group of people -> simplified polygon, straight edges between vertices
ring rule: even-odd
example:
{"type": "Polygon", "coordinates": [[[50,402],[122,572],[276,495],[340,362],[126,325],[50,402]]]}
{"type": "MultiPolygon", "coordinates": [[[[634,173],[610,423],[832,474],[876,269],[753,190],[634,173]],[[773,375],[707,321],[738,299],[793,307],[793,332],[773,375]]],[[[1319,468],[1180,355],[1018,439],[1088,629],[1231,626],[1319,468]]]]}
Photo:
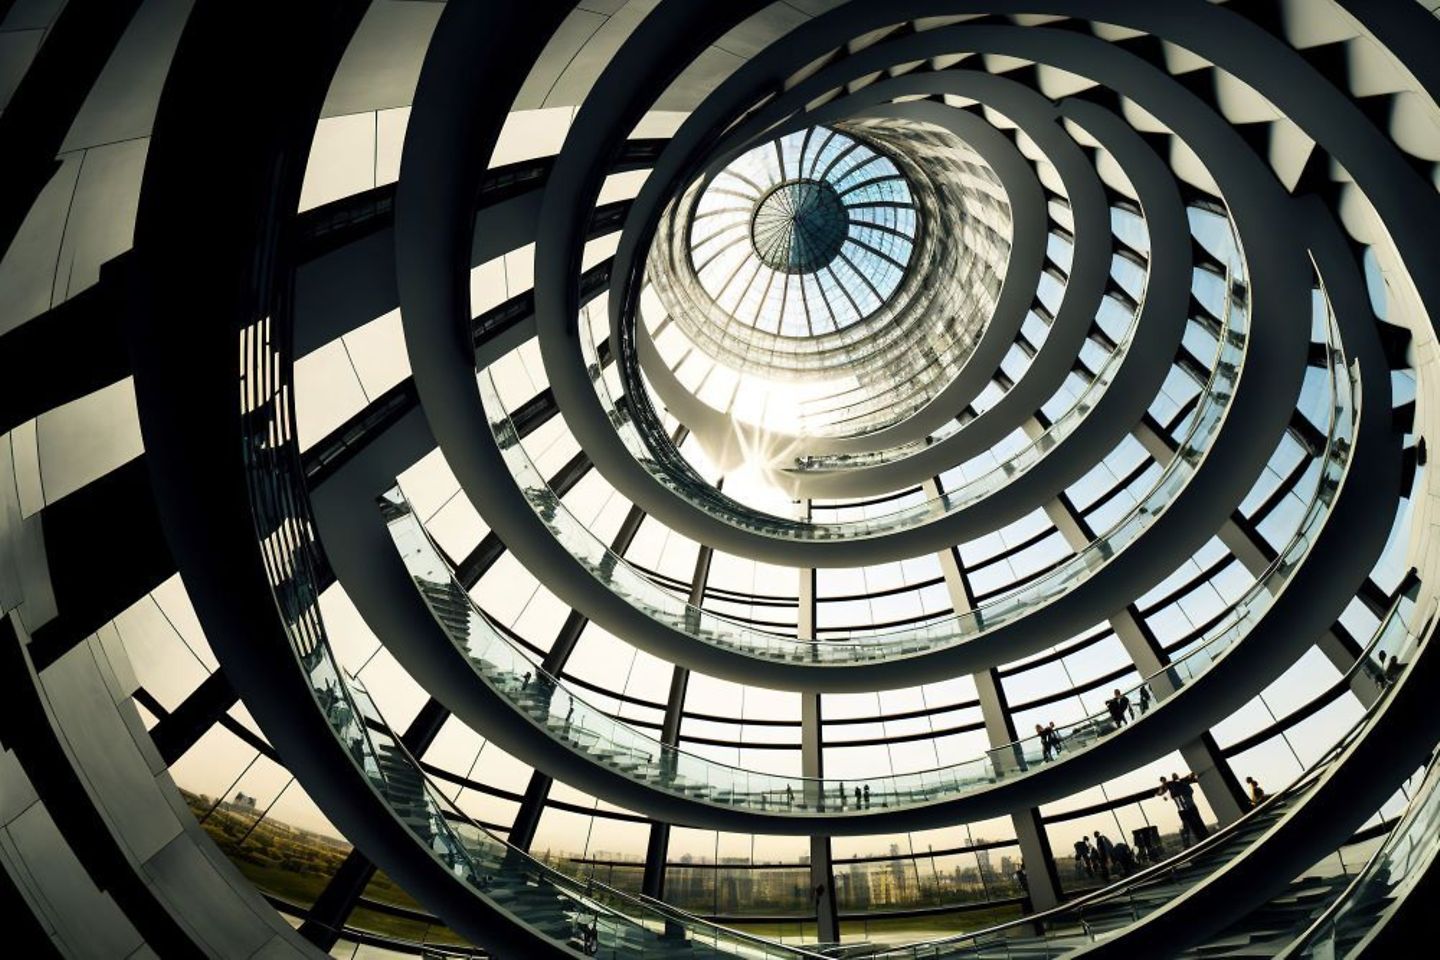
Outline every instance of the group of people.
{"type": "MultiPolygon", "coordinates": [[[[1129,698],[1119,688],[1115,688],[1111,698],[1104,702],[1113,724],[1116,728],[1136,719],[1136,708],[1129,698]]],[[[1152,701],[1152,697],[1147,685],[1142,685],[1138,688],[1139,714],[1143,716],[1147,712],[1152,701]]]]}
{"type": "Polygon", "coordinates": [[[1137,865],[1133,851],[1123,840],[1117,843],[1112,841],[1102,832],[1098,830],[1093,832],[1094,842],[1092,846],[1089,837],[1083,835],[1074,845],[1077,874],[1098,878],[1109,881],[1113,872],[1120,877],[1127,876],[1135,871],[1137,865]]]}
{"type": "MultiPolygon", "coordinates": [[[[871,805],[871,789],[869,783],[862,786],[855,786],[853,792],[854,809],[868,809],[871,805]]],[[[837,808],[846,810],[852,795],[847,790],[845,784],[842,780],[836,787],[837,808]]],[[[795,792],[792,785],[787,784],[785,788],[785,805],[788,809],[795,805],[795,792]]],[[[824,809],[824,800],[822,796],[819,808],[824,809]]],[[[765,796],[762,792],[762,807],[765,802],[765,796]]]]}
{"type": "MultiPolygon", "coordinates": [[[[1113,842],[1101,831],[1095,830],[1092,837],[1084,835],[1074,843],[1075,867],[1077,877],[1093,877],[1108,881],[1113,875],[1127,876],[1135,870],[1138,862],[1135,852],[1124,842],[1113,842]]],[[[1183,777],[1173,772],[1168,779],[1161,775],[1156,796],[1168,796],[1175,804],[1180,817],[1182,839],[1188,845],[1208,836],[1209,831],[1195,802],[1194,785],[1199,778],[1193,773],[1183,777]]],[[[1135,831],[1135,840],[1140,853],[1139,860],[1156,861],[1162,856],[1159,846],[1159,835],[1154,826],[1135,831]]],[[[1252,775],[1245,779],[1249,802],[1252,808],[1258,807],[1270,797],[1252,775]]]]}
{"type": "Polygon", "coordinates": [[[1036,724],[1035,730],[1042,747],[1044,761],[1048,762],[1063,750],[1062,740],[1053,721],[1047,725],[1036,724]]]}
{"type": "Polygon", "coordinates": [[[1378,665],[1371,668],[1372,677],[1376,685],[1383,690],[1393,684],[1406,666],[1400,659],[1398,655],[1389,656],[1382,650],[1377,653],[1378,665]]]}
{"type": "MultiPolygon", "coordinates": [[[[1113,727],[1117,728],[1135,719],[1137,715],[1135,705],[1121,689],[1116,688],[1104,704],[1113,727]]],[[[1064,739],[1056,728],[1056,724],[1052,721],[1048,724],[1036,724],[1035,731],[1041,745],[1043,761],[1048,762],[1061,753],[1064,748],[1064,739]]],[[[1147,713],[1153,699],[1148,686],[1142,684],[1138,689],[1137,695],[1140,715],[1147,713]]]]}
{"type": "MultiPolygon", "coordinates": [[[[871,792],[869,784],[862,786],[855,786],[853,793],[854,804],[856,809],[868,809],[871,804],[871,792]]],[[[848,794],[844,783],[842,780],[837,787],[837,792],[840,809],[846,808],[848,794]]]]}

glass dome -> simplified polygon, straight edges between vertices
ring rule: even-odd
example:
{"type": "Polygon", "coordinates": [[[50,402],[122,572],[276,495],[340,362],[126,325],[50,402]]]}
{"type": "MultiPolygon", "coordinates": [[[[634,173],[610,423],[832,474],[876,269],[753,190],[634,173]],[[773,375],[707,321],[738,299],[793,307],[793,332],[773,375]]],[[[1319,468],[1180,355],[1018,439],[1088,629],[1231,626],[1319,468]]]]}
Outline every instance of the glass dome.
{"type": "Polygon", "coordinates": [[[829,128],[811,127],[750,150],[733,161],[706,186],[697,203],[690,234],[691,262],[705,292],[736,321],[767,333],[791,337],[820,336],[856,323],[881,308],[899,287],[914,250],[918,221],[909,183],[892,160],[851,136],[829,128]]]}
{"type": "Polygon", "coordinates": [[[756,207],[751,224],[751,239],[757,254],[767,267],[787,273],[812,273],[829,264],[839,252],[848,235],[848,214],[837,191],[827,182],[803,179],[787,181],[773,188],[756,207]]]}

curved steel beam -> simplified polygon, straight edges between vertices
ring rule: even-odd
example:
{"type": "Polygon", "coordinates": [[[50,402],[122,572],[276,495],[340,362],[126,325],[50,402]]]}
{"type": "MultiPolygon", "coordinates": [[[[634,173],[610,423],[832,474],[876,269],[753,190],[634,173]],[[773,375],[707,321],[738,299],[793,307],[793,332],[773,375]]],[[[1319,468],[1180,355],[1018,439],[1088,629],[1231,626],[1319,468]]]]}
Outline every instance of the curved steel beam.
{"type": "MultiPolygon", "coordinates": [[[[1251,425],[1247,431],[1224,431],[1188,490],[1195,491],[1185,510],[1167,510],[1149,534],[1117,556],[1091,580],[1090,585],[1009,626],[954,647],[901,661],[865,665],[864,680],[813,667],[776,665],[765,673],[769,684],[800,689],[861,689],[868,683],[899,686],[944,671],[972,669],[1037,650],[1068,634],[1069,623],[1101,619],[1149,586],[1212,535],[1247,492],[1287,425],[1305,362],[1309,309],[1307,263],[1294,245],[1276,241],[1270,234],[1285,221],[1285,197],[1272,175],[1228,125],[1162,72],[1132,55],[1119,53],[1097,38],[1058,32],[1037,42],[1078,70],[1104,49],[1102,82],[1131,93],[1159,116],[1172,117],[1177,130],[1202,154],[1215,157],[1215,177],[1237,201],[1236,225],[1251,260],[1254,332],[1250,349],[1252,376],[1243,376],[1230,414],[1251,425]]],[[[730,676],[748,675],[747,658],[690,642],[684,634],[653,621],[585,573],[563,547],[533,533],[538,525],[520,493],[481,468],[475,471],[484,483],[471,483],[456,469],[472,499],[516,552],[577,609],[641,646],[701,669],[730,676]]],[[[464,457],[489,450],[485,460],[495,469],[504,469],[481,416],[475,416],[476,429],[462,446],[464,457]]],[[[986,28],[992,46],[1034,55],[1018,33],[1038,33],[1038,28],[986,28]]]]}

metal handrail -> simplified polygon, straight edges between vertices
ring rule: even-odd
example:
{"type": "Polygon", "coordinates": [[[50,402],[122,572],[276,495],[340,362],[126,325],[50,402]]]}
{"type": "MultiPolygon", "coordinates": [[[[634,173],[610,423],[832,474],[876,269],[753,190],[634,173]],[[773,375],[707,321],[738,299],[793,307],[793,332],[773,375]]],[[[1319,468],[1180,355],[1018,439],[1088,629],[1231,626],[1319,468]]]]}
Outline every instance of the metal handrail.
{"type": "MultiPolygon", "coordinates": [[[[1417,792],[1407,805],[1405,812],[1388,834],[1385,841],[1375,850],[1337,898],[1331,903],[1289,944],[1279,953],[1275,955],[1275,960],[1290,960],[1309,944],[1347,905],[1362,885],[1367,882],[1372,872],[1387,855],[1398,838],[1403,836],[1407,818],[1417,815],[1440,786],[1440,754],[1432,754],[1429,767],[1422,785],[1424,789],[1417,792]]],[[[1388,692],[1388,683],[1384,689],[1388,692]]]]}
{"type": "MultiPolygon", "coordinates": [[[[1012,929],[1027,926],[1130,893],[1135,888],[1166,873],[1172,873],[1181,865],[1210,850],[1249,824],[1254,817],[1311,785],[1325,773],[1330,765],[1363,731],[1388,695],[1388,686],[1362,716],[1303,773],[1284,789],[1270,796],[1237,819],[1213,832],[1206,838],[1167,859],[1128,876],[1121,881],[1046,910],[982,929],[933,940],[920,941],[875,954],[876,958],[900,954],[905,951],[958,944],[984,937],[988,938],[1012,929]]],[[[1397,596],[1365,647],[1343,676],[1350,679],[1361,669],[1386,633],[1386,628],[1398,614],[1406,595],[1397,596]]],[[[1078,923],[1085,924],[1083,917],[1077,917],[1078,923]]]]}

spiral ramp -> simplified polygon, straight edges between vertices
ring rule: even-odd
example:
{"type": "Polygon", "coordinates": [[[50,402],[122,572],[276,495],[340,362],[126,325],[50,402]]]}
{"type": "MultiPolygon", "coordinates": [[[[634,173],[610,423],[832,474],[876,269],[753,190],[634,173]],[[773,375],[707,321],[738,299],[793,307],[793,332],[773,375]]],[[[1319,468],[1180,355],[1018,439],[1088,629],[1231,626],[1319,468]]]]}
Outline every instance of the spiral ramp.
{"type": "Polygon", "coordinates": [[[1415,0],[1047,0],[430,2],[425,0],[24,0],[0,5],[0,306],[0,892],[17,957],[1393,957],[1427,941],[1440,841],[1433,633],[1440,585],[1426,454],[1439,381],[1432,316],[1440,315],[1440,16],[1415,0]]]}

